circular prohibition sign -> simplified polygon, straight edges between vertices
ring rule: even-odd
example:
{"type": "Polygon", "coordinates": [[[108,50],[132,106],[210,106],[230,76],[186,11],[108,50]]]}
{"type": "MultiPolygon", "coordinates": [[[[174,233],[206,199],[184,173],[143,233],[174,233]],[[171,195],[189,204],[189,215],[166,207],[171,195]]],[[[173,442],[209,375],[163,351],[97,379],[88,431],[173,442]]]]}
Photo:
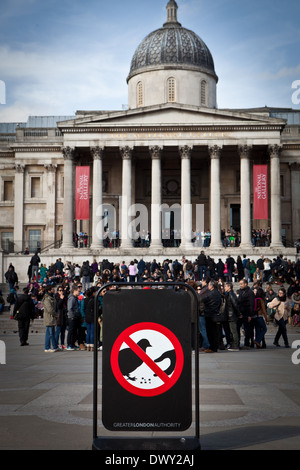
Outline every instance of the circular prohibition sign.
{"type": "Polygon", "coordinates": [[[112,371],[117,381],[124,389],[133,394],[144,397],[152,397],[160,395],[166,392],[172,388],[178,380],[182,373],[184,362],[184,356],[181,344],[176,336],[167,328],[160,324],[149,322],[144,322],[130,326],[119,335],[112,348],[111,355],[111,365],[112,371]],[[130,336],[140,332],[148,331],[151,330],[155,333],[163,335],[167,341],[171,343],[176,355],[176,363],[174,371],[169,377],[159,366],[130,336]],[[121,348],[124,343],[140,358],[141,362],[146,364],[152,373],[161,379],[160,384],[146,389],[132,384],[125,378],[120,369],[119,360],[119,356],[121,348]]]}

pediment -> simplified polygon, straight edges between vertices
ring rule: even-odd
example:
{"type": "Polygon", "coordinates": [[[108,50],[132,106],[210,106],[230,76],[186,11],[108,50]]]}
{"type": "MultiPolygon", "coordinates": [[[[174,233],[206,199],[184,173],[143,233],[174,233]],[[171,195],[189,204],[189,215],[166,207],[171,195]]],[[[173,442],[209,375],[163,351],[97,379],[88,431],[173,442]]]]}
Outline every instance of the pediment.
{"type": "Polygon", "coordinates": [[[238,111],[224,110],[202,108],[191,106],[185,106],[177,104],[166,104],[164,105],[147,107],[124,111],[90,112],[77,112],[77,117],[72,120],[58,123],[58,127],[64,130],[70,129],[70,127],[74,129],[87,128],[92,131],[93,128],[117,126],[130,127],[159,126],[206,126],[210,127],[247,125],[252,126],[274,126],[279,128],[285,126],[285,121],[281,119],[273,118],[263,114],[256,114],[238,111]]]}

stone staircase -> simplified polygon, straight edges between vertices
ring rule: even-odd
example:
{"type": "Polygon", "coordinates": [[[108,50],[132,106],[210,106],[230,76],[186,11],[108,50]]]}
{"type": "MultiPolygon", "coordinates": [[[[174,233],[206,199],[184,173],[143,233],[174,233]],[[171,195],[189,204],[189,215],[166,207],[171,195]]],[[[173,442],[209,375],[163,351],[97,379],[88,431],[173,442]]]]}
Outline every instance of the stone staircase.
{"type": "MultiPolygon", "coordinates": [[[[0,315],[0,336],[11,335],[18,335],[18,322],[15,320],[10,318],[9,306],[7,305],[6,298],[9,292],[8,284],[0,284],[0,288],[3,296],[6,303],[4,310],[0,315]]],[[[43,319],[35,319],[34,322],[31,322],[29,332],[31,334],[45,334],[45,328],[43,324],[43,319]]],[[[22,288],[26,286],[21,284],[18,286],[20,287],[19,292],[22,292],[22,288]]]]}
{"type": "MultiPolygon", "coordinates": [[[[0,336],[18,334],[18,322],[10,318],[10,313],[6,306],[4,312],[0,316],[0,336]]],[[[36,319],[30,323],[30,327],[29,332],[31,334],[45,334],[45,328],[43,324],[43,319],[36,319]]]]}

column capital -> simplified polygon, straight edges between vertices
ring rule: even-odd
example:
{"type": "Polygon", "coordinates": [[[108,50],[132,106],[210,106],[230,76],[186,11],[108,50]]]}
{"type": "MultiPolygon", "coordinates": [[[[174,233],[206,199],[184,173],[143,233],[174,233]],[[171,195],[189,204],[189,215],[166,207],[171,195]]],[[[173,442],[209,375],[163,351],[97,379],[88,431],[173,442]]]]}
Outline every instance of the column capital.
{"type": "Polygon", "coordinates": [[[179,152],[182,160],[183,159],[190,159],[192,154],[193,146],[192,146],[184,145],[186,146],[180,146],[179,148],[179,152]]]}
{"type": "Polygon", "coordinates": [[[268,148],[268,152],[271,158],[276,158],[280,157],[280,155],[282,150],[282,146],[276,144],[274,145],[269,145],[268,148]]]}
{"type": "Polygon", "coordinates": [[[14,168],[17,174],[18,173],[24,173],[25,169],[25,164],[21,163],[16,163],[14,166],[14,168]]]}
{"type": "Polygon", "coordinates": [[[300,163],[294,162],[292,163],[290,163],[289,166],[292,172],[293,171],[300,171],[300,163]]]}
{"type": "Polygon", "coordinates": [[[53,164],[51,163],[49,164],[44,164],[44,168],[49,172],[55,173],[55,172],[57,168],[57,164],[53,164]]]}
{"type": "Polygon", "coordinates": [[[152,146],[154,147],[149,147],[149,151],[152,158],[153,159],[161,159],[161,155],[163,148],[164,147],[158,146],[152,146]]]}
{"type": "Polygon", "coordinates": [[[104,151],[104,147],[97,146],[95,147],[91,147],[90,150],[91,154],[93,158],[93,160],[102,160],[103,158],[104,151]]]}
{"type": "Polygon", "coordinates": [[[68,146],[69,147],[63,147],[62,150],[63,155],[64,159],[65,160],[69,161],[73,161],[75,156],[75,148],[72,148],[68,146]]]}
{"type": "Polygon", "coordinates": [[[132,148],[128,146],[124,146],[126,147],[121,147],[119,148],[121,155],[122,159],[125,160],[131,160],[132,158],[133,148],[132,148]]]}
{"type": "Polygon", "coordinates": [[[211,159],[220,159],[222,148],[222,146],[214,145],[208,147],[208,151],[211,159]]]}
{"type": "Polygon", "coordinates": [[[238,146],[238,150],[240,157],[240,158],[244,158],[249,159],[252,150],[252,146],[244,145],[240,145],[238,146]]]}

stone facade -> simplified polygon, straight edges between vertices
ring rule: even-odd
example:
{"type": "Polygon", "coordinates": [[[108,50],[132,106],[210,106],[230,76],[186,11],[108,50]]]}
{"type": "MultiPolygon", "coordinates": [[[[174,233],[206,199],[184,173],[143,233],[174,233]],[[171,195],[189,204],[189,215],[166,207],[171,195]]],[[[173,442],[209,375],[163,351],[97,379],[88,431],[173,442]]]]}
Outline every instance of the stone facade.
{"type": "MultiPolygon", "coordinates": [[[[240,233],[239,253],[252,249],[251,229],[271,229],[270,254],[284,252],[283,239],[287,247],[293,247],[296,240],[300,238],[300,110],[268,108],[233,110],[216,110],[216,90],[217,78],[211,65],[206,70],[201,63],[195,71],[178,64],[167,67],[162,63],[155,66],[161,68],[154,73],[153,64],[143,68],[132,67],[129,79],[129,109],[125,111],[99,112],[78,111],[75,116],[39,118],[29,118],[27,124],[0,124],[0,237],[3,251],[2,260],[14,253],[23,253],[28,246],[30,252],[38,248],[52,260],[58,253],[67,254],[71,261],[79,255],[92,258],[137,256],[164,257],[170,251],[172,257],[197,254],[202,243],[192,243],[192,232],[211,232],[210,253],[221,257],[224,250],[220,229],[233,230],[240,233]],[[252,171],[254,164],[268,164],[268,178],[269,220],[261,221],[253,220],[252,206],[253,202],[252,171]],[[75,221],[75,166],[90,166],[90,221],[75,221]],[[151,246],[137,246],[133,234],[127,229],[138,216],[142,208],[146,209],[147,228],[151,234],[151,246]],[[99,235],[99,224],[104,216],[106,225],[118,231],[121,240],[106,245],[99,235]],[[163,237],[177,218],[180,222],[180,241],[165,244],[163,237]],[[73,233],[86,232],[89,238],[86,248],[75,248],[73,233]],[[174,100],[168,100],[168,80],[171,76],[175,81],[174,100]],[[138,82],[142,82],[142,101],[138,103],[138,82]],[[136,213],[130,212],[132,204],[136,204],[136,213]],[[201,92],[201,84],[204,80],[207,88],[201,92]]],[[[178,29],[176,2],[169,1],[167,28],[174,23],[178,29]]],[[[294,257],[297,251],[293,248],[288,255],[294,257]]]]}

